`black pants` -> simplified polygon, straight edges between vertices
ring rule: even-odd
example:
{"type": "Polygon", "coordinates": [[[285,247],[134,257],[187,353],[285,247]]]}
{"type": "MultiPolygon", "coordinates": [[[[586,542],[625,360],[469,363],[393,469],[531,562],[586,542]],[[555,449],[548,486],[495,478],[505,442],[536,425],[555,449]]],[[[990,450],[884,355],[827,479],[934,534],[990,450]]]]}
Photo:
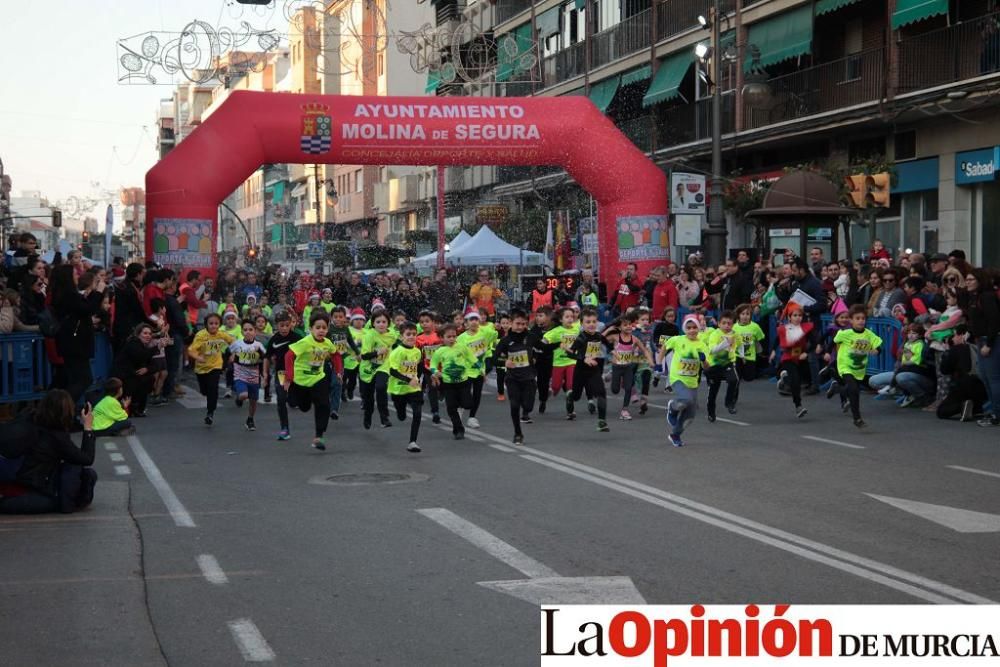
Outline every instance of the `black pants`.
{"type": "Polygon", "coordinates": [[[95,436],[100,437],[109,437],[116,436],[124,430],[132,427],[133,425],[130,420],[126,419],[114,423],[107,428],[95,431],[95,436]]]}
{"type": "Polygon", "coordinates": [[[756,360],[747,360],[739,358],[736,361],[736,368],[737,374],[742,381],[754,381],[758,376],[758,368],[756,360]]]}
{"type": "Polygon", "coordinates": [[[367,382],[360,381],[360,390],[362,401],[363,414],[366,419],[370,419],[377,408],[381,422],[385,422],[389,419],[388,396],[388,373],[375,373],[372,382],[367,382]]]}
{"type": "Polygon", "coordinates": [[[842,385],[841,398],[849,401],[852,417],[856,420],[861,419],[860,408],[860,381],[856,379],[853,375],[848,374],[843,376],[840,381],[842,385]]]}
{"type": "Polygon", "coordinates": [[[212,415],[217,408],[219,393],[219,380],[221,373],[221,369],[217,369],[196,376],[198,381],[199,391],[207,400],[207,412],[212,415]]]}
{"type": "Polygon", "coordinates": [[[281,383],[275,381],[275,389],[277,404],[277,409],[281,430],[285,431],[289,431],[289,417],[287,399],[288,401],[288,395],[281,383]]]}
{"type": "Polygon", "coordinates": [[[124,396],[132,397],[131,408],[133,412],[143,413],[146,409],[149,395],[153,387],[153,376],[148,372],[141,376],[134,375],[123,380],[123,392],[124,396]]]}
{"type": "Polygon", "coordinates": [[[789,360],[780,363],[779,370],[787,373],[786,386],[792,395],[794,406],[801,407],[801,392],[802,368],[806,363],[789,360]]]}
{"type": "Polygon", "coordinates": [[[710,415],[715,416],[717,398],[722,382],[725,381],[727,385],[724,402],[727,409],[735,406],[739,396],[739,378],[734,366],[730,364],[716,366],[712,366],[704,372],[708,383],[709,389],[707,403],[707,410],[710,415]]]}
{"type": "Polygon", "coordinates": [[[328,376],[324,376],[324,378],[311,387],[306,387],[292,383],[289,388],[287,401],[290,406],[304,412],[308,412],[310,408],[314,408],[315,437],[319,438],[323,436],[328,426],[330,415],[330,380],[328,376]]]}
{"type": "Polygon", "coordinates": [[[398,419],[403,422],[406,418],[406,409],[408,405],[411,409],[410,442],[416,442],[417,440],[422,416],[423,396],[423,392],[413,392],[406,394],[398,394],[392,395],[392,400],[396,410],[398,419]]]}
{"type": "Polygon", "coordinates": [[[644,400],[648,397],[650,389],[652,377],[652,369],[648,367],[637,371],[637,378],[639,379],[641,400],[644,400]]]}
{"type": "Polygon", "coordinates": [[[53,492],[47,494],[34,490],[22,495],[14,497],[0,498],[0,514],[39,514],[60,512],[69,513],[87,507],[92,503],[96,482],[98,478],[96,473],[92,468],[63,463],[59,467],[56,476],[57,480],[53,486],[53,492]]]}
{"type": "MultiPolygon", "coordinates": [[[[523,436],[521,428],[521,417],[529,417],[534,408],[536,385],[536,380],[532,377],[518,380],[512,377],[505,377],[505,384],[506,393],[510,407],[510,413],[516,436],[523,436]]],[[[500,370],[498,367],[498,375],[500,370]]]]}
{"type": "Polygon", "coordinates": [[[973,414],[982,414],[984,404],[987,400],[986,388],[978,377],[967,375],[952,383],[952,387],[937,409],[937,416],[941,419],[948,419],[961,414],[964,402],[968,400],[973,400],[973,414]]]}
{"type": "Polygon", "coordinates": [[[544,360],[538,360],[535,365],[537,382],[536,383],[538,392],[537,396],[540,404],[544,405],[547,401],[549,395],[552,372],[552,358],[544,360]]]}
{"type": "Polygon", "coordinates": [[[353,400],[354,394],[358,381],[359,368],[357,367],[351,369],[344,369],[344,393],[349,399],[353,400]]]}
{"type": "Polygon", "coordinates": [[[505,390],[506,368],[502,365],[496,367],[496,374],[497,392],[499,396],[505,396],[505,390]]]}
{"type": "Polygon", "coordinates": [[[582,398],[585,392],[588,399],[595,399],[597,406],[598,420],[606,421],[607,404],[606,393],[603,378],[603,362],[593,367],[578,363],[574,371],[573,386],[567,397],[567,414],[573,414],[575,409],[574,403],[582,398]]]}
{"type": "Polygon", "coordinates": [[[440,388],[445,402],[447,413],[452,423],[453,429],[453,435],[464,434],[464,429],[458,409],[471,409],[472,405],[471,384],[471,380],[467,380],[457,383],[441,383],[440,388]]]}
{"type": "Polygon", "coordinates": [[[627,409],[630,404],[635,381],[635,377],[637,365],[633,363],[627,364],[612,364],[611,387],[612,394],[617,395],[620,391],[624,391],[623,405],[623,409],[627,409]]]}
{"type": "Polygon", "coordinates": [[[93,382],[93,378],[89,359],[66,358],[63,365],[57,367],[54,379],[54,386],[67,391],[73,399],[74,403],[78,403],[93,382]]]}
{"type": "Polygon", "coordinates": [[[422,387],[427,397],[431,410],[432,415],[437,416],[439,413],[439,388],[432,382],[429,370],[422,375],[422,387]]]}
{"type": "Polygon", "coordinates": [[[481,403],[482,394],[485,376],[478,376],[480,377],[470,379],[471,393],[471,405],[469,408],[469,417],[473,419],[476,415],[481,403]]]}

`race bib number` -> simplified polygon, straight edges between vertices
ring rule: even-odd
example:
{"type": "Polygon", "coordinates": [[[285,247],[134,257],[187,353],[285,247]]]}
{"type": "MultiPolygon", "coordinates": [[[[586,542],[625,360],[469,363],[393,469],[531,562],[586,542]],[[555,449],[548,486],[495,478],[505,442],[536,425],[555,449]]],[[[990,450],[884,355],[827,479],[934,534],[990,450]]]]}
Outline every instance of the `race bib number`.
{"type": "Polygon", "coordinates": [[[527,350],[518,351],[509,353],[507,358],[513,368],[524,368],[529,366],[529,356],[527,350]]]}
{"type": "Polygon", "coordinates": [[[577,336],[574,334],[565,334],[561,336],[560,343],[560,348],[564,351],[570,350],[577,336]]]}
{"type": "Polygon", "coordinates": [[[430,361],[435,351],[439,349],[440,345],[427,345],[423,347],[423,356],[425,360],[430,361]]]}
{"type": "Polygon", "coordinates": [[[375,351],[376,351],[376,363],[381,364],[385,362],[388,357],[390,351],[388,347],[377,347],[375,351]]]}
{"type": "Polygon", "coordinates": [[[416,377],[419,361],[415,360],[406,360],[401,363],[401,373],[410,377],[416,377]]]}
{"type": "Polygon", "coordinates": [[[585,357],[591,359],[599,358],[602,356],[603,348],[602,342],[594,341],[589,341],[586,348],[585,357]]]}
{"type": "Polygon", "coordinates": [[[700,368],[699,360],[694,359],[679,359],[678,373],[680,376],[689,377],[693,377],[698,375],[700,368]]]}
{"type": "Polygon", "coordinates": [[[486,350],[486,343],[485,339],[477,339],[469,344],[469,348],[477,358],[483,356],[486,350]]]}

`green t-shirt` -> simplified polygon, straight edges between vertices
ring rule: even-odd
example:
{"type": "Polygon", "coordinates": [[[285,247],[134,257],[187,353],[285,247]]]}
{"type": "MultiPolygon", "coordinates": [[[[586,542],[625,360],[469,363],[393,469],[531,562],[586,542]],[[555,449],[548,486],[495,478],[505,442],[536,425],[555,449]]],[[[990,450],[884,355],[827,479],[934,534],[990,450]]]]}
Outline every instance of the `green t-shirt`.
{"type": "Polygon", "coordinates": [[[915,341],[908,341],[904,344],[901,356],[901,364],[921,366],[923,362],[923,355],[925,348],[925,343],[919,339],[915,341]]]}
{"type": "Polygon", "coordinates": [[[737,333],[738,337],[736,352],[736,357],[752,362],[757,360],[757,343],[764,340],[765,336],[760,326],[755,322],[751,322],[745,326],[739,323],[733,324],[733,331],[737,333]]]}
{"type": "Polygon", "coordinates": [[[543,337],[544,341],[551,344],[559,343],[559,347],[554,350],[553,357],[553,367],[562,367],[571,366],[576,364],[576,360],[569,356],[568,353],[580,332],[580,325],[577,321],[569,328],[559,325],[545,333],[543,337]]]}
{"type": "Polygon", "coordinates": [[[870,330],[866,329],[859,333],[852,328],[848,328],[837,332],[833,342],[838,346],[837,357],[837,368],[840,376],[851,375],[860,380],[864,380],[869,362],[869,353],[879,349],[882,344],[882,340],[870,330]]]}
{"type": "Polygon", "coordinates": [[[478,360],[467,346],[456,343],[450,347],[442,345],[433,354],[430,362],[432,371],[440,377],[442,382],[449,384],[454,384],[462,382],[469,378],[470,371],[477,366],[478,360]]]}
{"type": "Polygon", "coordinates": [[[734,330],[727,334],[720,329],[713,329],[706,339],[706,345],[708,352],[708,361],[711,366],[721,366],[735,362],[739,336],[734,330]],[[725,341],[728,341],[728,347],[719,351],[713,352],[715,348],[725,341]]]}
{"type": "Polygon", "coordinates": [[[322,342],[316,340],[314,336],[310,335],[290,345],[289,349],[295,354],[293,368],[295,384],[304,387],[312,387],[325,377],[324,364],[335,351],[335,346],[330,340],[324,338],[322,342]]]}
{"type": "Polygon", "coordinates": [[[702,366],[701,358],[710,356],[704,340],[691,340],[685,336],[675,336],[668,340],[664,348],[665,352],[673,352],[670,362],[669,373],[669,380],[671,384],[679,381],[691,389],[697,389],[699,383],[702,366]]]}
{"type": "MultiPolygon", "coordinates": [[[[354,354],[348,351],[344,355],[344,368],[350,370],[358,368],[360,362],[354,354]]],[[[349,328],[349,332],[356,346],[360,351],[362,343],[364,331],[351,326],[349,328]]]]}
{"type": "Polygon", "coordinates": [[[242,339],[242,329],[241,325],[237,325],[233,327],[229,327],[221,326],[219,330],[223,332],[237,340],[242,339]]]}
{"type": "MultiPolygon", "coordinates": [[[[422,360],[422,352],[416,347],[408,348],[401,345],[391,351],[387,363],[389,371],[395,371],[408,377],[418,378],[418,370],[422,360]]],[[[392,395],[404,395],[421,392],[421,387],[413,387],[397,378],[390,372],[388,386],[388,393],[392,395]]]]}
{"type": "Polygon", "coordinates": [[[364,360],[360,364],[359,378],[365,382],[372,382],[375,374],[379,372],[389,373],[387,364],[390,353],[397,338],[393,332],[388,330],[382,334],[378,333],[375,329],[367,329],[362,340],[361,351],[362,356],[376,351],[376,358],[364,360]]]}
{"type": "Polygon", "coordinates": [[[476,363],[468,372],[468,378],[476,378],[485,374],[485,361],[490,350],[495,341],[496,331],[493,327],[480,326],[477,332],[466,331],[457,338],[455,346],[466,346],[476,359],[476,363]]]}

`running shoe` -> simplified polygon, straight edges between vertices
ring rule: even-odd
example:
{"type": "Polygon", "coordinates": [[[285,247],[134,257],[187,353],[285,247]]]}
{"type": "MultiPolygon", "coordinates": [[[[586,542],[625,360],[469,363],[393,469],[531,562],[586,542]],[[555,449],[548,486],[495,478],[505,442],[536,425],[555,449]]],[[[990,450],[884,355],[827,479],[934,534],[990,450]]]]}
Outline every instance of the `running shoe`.
{"type": "Polygon", "coordinates": [[[256,429],[255,423],[253,418],[248,418],[246,421],[246,427],[248,431],[255,431],[256,429]]]}
{"type": "Polygon", "coordinates": [[[783,369],[780,373],[777,385],[778,392],[782,392],[786,390],[785,386],[788,375],[788,371],[783,369]]]}
{"type": "Polygon", "coordinates": [[[264,396],[264,402],[267,403],[271,403],[272,401],[272,397],[270,389],[265,389],[264,396]]]}
{"type": "Polygon", "coordinates": [[[714,423],[716,420],[716,416],[714,412],[709,411],[707,414],[707,418],[710,423],[714,423]]]}
{"type": "Polygon", "coordinates": [[[279,432],[277,436],[277,441],[288,441],[291,437],[289,431],[285,429],[279,432]]]}
{"type": "Polygon", "coordinates": [[[365,430],[370,430],[372,425],[372,415],[366,413],[363,418],[363,425],[365,430]]]}
{"type": "Polygon", "coordinates": [[[833,381],[827,389],[826,394],[827,399],[830,399],[841,391],[841,385],[837,381],[833,381]]]}
{"type": "Polygon", "coordinates": [[[737,414],[737,409],[735,405],[731,405],[733,406],[727,406],[727,410],[729,414],[733,415],[737,414]]]}
{"type": "Polygon", "coordinates": [[[796,417],[800,419],[804,417],[808,412],[808,410],[802,406],[796,406],[796,417]]]}
{"type": "Polygon", "coordinates": [[[567,413],[566,418],[566,420],[571,421],[577,420],[576,419],[576,413],[574,412],[570,412],[572,413],[567,413]]]}
{"type": "Polygon", "coordinates": [[[207,426],[211,426],[213,425],[214,417],[213,413],[207,413],[205,419],[204,417],[204,422],[207,426]]]}
{"type": "Polygon", "coordinates": [[[524,444],[524,436],[522,435],[515,435],[513,439],[513,444],[519,446],[523,446],[524,444]]]}
{"type": "Polygon", "coordinates": [[[599,420],[597,426],[597,432],[609,432],[610,430],[607,422],[603,420],[599,420]]]}
{"type": "Polygon", "coordinates": [[[623,409],[620,414],[620,420],[625,421],[627,421],[632,420],[632,416],[630,412],[626,409],[623,409]]]}
{"type": "Polygon", "coordinates": [[[478,419],[474,417],[469,417],[466,422],[466,425],[470,428],[476,429],[480,428],[480,423],[478,419]]]}
{"type": "Polygon", "coordinates": [[[680,436],[671,433],[668,437],[670,442],[673,446],[678,448],[683,447],[683,443],[680,436]]]}
{"type": "Polygon", "coordinates": [[[441,422],[441,418],[439,414],[435,412],[432,416],[432,423],[435,424],[440,424],[441,422]]]}
{"type": "Polygon", "coordinates": [[[339,420],[339,414],[336,412],[331,412],[330,415],[330,419],[335,421],[339,420]]]}
{"type": "Polygon", "coordinates": [[[987,415],[980,419],[977,423],[978,426],[986,428],[991,427],[995,427],[1000,425],[1000,419],[995,415],[987,415]]]}
{"type": "Polygon", "coordinates": [[[858,428],[862,429],[868,426],[867,425],[866,423],[863,419],[859,418],[858,418],[853,420],[854,425],[858,428]]]}
{"type": "Polygon", "coordinates": [[[887,385],[880,389],[877,393],[882,396],[890,396],[896,394],[896,388],[891,385],[887,385]]]}
{"type": "Polygon", "coordinates": [[[415,453],[420,453],[422,450],[419,445],[415,442],[410,442],[406,448],[408,452],[415,453]]]}
{"type": "Polygon", "coordinates": [[[392,427],[392,424],[390,420],[386,418],[381,420],[381,425],[383,428],[387,428],[392,427]]]}
{"type": "Polygon", "coordinates": [[[640,399],[639,412],[640,415],[645,415],[648,411],[648,404],[645,398],[640,399]]]}
{"type": "Polygon", "coordinates": [[[538,412],[543,415],[546,411],[546,403],[545,401],[541,401],[538,407],[538,412]]]}
{"type": "Polygon", "coordinates": [[[899,407],[905,408],[913,404],[916,399],[911,395],[907,395],[903,397],[903,400],[899,403],[899,407]]]}
{"type": "Polygon", "coordinates": [[[233,393],[232,391],[227,389],[227,390],[223,396],[224,399],[229,399],[233,397],[233,393]]]}
{"type": "Polygon", "coordinates": [[[325,451],[326,447],[325,442],[323,438],[314,438],[311,444],[312,448],[316,449],[320,451],[325,451]]]}
{"type": "Polygon", "coordinates": [[[530,414],[526,414],[522,416],[520,420],[522,424],[533,424],[533,420],[530,414]]]}
{"type": "Polygon", "coordinates": [[[465,436],[465,431],[460,431],[462,432],[454,433],[453,436],[456,441],[457,440],[463,440],[465,436]]]}

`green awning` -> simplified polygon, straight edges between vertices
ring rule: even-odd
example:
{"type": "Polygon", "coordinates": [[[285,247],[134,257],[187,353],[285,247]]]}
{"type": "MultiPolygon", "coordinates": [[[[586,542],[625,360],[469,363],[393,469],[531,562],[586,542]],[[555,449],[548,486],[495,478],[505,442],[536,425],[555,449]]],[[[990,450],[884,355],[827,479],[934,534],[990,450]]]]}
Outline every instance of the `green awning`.
{"type": "Polygon", "coordinates": [[[284,196],[286,184],[286,181],[279,181],[265,188],[266,191],[272,193],[272,201],[275,203],[279,203],[284,200],[284,196]]]}
{"type": "Polygon", "coordinates": [[[613,77],[591,86],[589,98],[602,113],[605,113],[613,100],[622,80],[620,76],[613,77]]]}
{"type": "Polygon", "coordinates": [[[430,71],[429,69],[427,82],[425,88],[425,94],[435,94],[440,84],[440,71],[430,71]]]}
{"type": "Polygon", "coordinates": [[[832,12],[842,8],[859,2],[861,0],[817,0],[815,7],[815,15],[818,16],[832,12]]]}
{"type": "Polygon", "coordinates": [[[282,238],[283,224],[274,224],[271,228],[271,244],[281,244],[282,238]]]}
{"type": "Polygon", "coordinates": [[[576,0],[576,9],[581,11],[585,8],[587,1],[588,0],[576,0]]]}
{"type": "Polygon", "coordinates": [[[562,8],[560,5],[536,16],[536,31],[540,39],[545,39],[554,34],[560,32],[560,16],[562,8]]]}
{"type": "Polygon", "coordinates": [[[621,85],[623,86],[648,80],[651,76],[652,72],[650,65],[645,65],[622,74],[621,79],[621,85]]]}
{"type": "Polygon", "coordinates": [[[892,29],[896,30],[908,24],[929,18],[933,16],[948,14],[949,0],[897,0],[896,7],[891,19],[892,29]]]}
{"type": "Polygon", "coordinates": [[[516,28],[507,35],[501,36],[498,41],[497,66],[496,82],[503,82],[526,69],[521,66],[521,57],[530,51],[532,46],[532,24],[528,22],[516,28]],[[506,47],[511,41],[507,39],[508,35],[512,38],[516,48],[512,54],[506,47]]]}
{"type": "MultiPolygon", "coordinates": [[[[813,9],[811,4],[750,25],[747,42],[757,46],[760,51],[760,66],[765,67],[792,58],[810,53],[813,30],[813,9]]],[[[751,56],[748,52],[743,69],[749,71],[752,64],[751,56]]]]}
{"type": "Polygon", "coordinates": [[[655,104],[673,99],[680,96],[679,88],[688,71],[693,63],[693,54],[688,50],[673,54],[664,59],[660,64],[655,77],[643,99],[643,107],[649,107],[655,104]]]}

